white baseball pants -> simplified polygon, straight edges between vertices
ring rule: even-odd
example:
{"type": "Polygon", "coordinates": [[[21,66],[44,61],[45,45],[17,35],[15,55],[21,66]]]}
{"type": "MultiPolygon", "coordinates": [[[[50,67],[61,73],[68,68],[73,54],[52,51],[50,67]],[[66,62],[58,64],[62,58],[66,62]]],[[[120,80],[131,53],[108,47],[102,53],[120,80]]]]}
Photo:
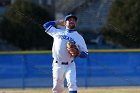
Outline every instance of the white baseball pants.
{"type": "Polygon", "coordinates": [[[66,65],[62,64],[61,63],[61,62],[56,63],[55,59],[53,62],[52,68],[53,76],[53,88],[52,89],[53,93],[62,93],[64,89],[64,81],[66,77],[68,89],[70,91],[77,91],[76,78],[76,71],[75,62],[73,62],[69,64],[66,65]]]}

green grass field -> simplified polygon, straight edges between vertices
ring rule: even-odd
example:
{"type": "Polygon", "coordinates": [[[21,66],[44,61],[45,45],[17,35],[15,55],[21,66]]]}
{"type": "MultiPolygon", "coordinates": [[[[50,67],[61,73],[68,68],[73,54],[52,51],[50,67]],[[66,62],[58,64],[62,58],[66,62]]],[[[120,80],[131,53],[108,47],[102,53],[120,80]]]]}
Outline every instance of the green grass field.
{"type": "MultiPolygon", "coordinates": [[[[95,87],[91,88],[80,88],[78,89],[78,93],[140,93],[140,87],[95,87]]],[[[52,93],[51,88],[28,88],[26,89],[0,89],[0,93],[52,93]]],[[[63,93],[68,93],[66,88],[63,93]]]]}

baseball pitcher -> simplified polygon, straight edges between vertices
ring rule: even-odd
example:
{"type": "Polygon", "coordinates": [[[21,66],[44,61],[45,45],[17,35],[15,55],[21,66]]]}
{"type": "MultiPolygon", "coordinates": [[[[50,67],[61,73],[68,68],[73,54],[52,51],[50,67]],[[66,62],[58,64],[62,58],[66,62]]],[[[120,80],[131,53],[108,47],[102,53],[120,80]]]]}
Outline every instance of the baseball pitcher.
{"type": "Polygon", "coordinates": [[[53,62],[52,66],[53,78],[53,87],[52,89],[53,93],[62,93],[64,89],[64,80],[66,77],[67,82],[67,86],[68,86],[69,93],[77,93],[76,76],[76,69],[74,60],[76,57],[85,58],[87,57],[88,53],[87,47],[83,38],[75,29],[77,21],[77,17],[71,14],[65,17],[64,20],[50,21],[45,23],[43,26],[45,28],[45,32],[52,36],[54,40],[52,50],[53,62]],[[56,28],[57,25],[63,26],[67,29],[63,30],[56,28]]]}

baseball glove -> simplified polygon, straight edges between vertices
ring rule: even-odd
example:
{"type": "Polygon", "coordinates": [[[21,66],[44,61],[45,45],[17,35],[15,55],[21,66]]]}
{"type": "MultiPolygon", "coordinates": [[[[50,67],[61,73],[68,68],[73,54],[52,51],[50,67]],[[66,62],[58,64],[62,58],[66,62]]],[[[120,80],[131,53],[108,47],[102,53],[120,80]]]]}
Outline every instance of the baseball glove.
{"type": "Polygon", "coordinates": [[[73,42],[69,41],[68,41],[66,45],[68,51],[72,57],[77,57],[80,53],[79,49],[77,47],[73,42]]]}

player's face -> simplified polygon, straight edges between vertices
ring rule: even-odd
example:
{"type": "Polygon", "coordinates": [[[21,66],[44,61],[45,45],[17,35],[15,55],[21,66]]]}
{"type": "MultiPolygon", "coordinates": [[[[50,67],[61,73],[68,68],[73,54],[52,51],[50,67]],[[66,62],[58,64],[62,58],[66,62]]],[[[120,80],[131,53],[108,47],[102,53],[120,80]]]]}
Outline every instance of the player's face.
{"type": "Polygon", "coordinates": [[[72,17],[70,18],[66,21],[65,26],[70,29],[74,29],[76,26],[76,22],[75,18],[72,17]]]}

